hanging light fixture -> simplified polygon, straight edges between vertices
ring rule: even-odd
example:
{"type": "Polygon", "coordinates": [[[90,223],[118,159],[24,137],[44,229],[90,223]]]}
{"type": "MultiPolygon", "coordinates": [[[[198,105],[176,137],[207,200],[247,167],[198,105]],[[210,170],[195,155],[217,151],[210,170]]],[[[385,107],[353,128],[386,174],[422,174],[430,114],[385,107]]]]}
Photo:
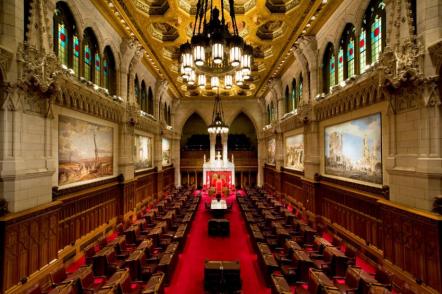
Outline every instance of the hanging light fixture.
{"type": "Polygon", "coordinates": [[[211,87],[213,90],[217,90],[219,87],[219,78],[216,76],[212,77],[211,78],[211,87]]]}
{"type": "Polygon", "coordinates": [[[230,89],[232,88],[233,84],[233,80],[232,75],[225,75],[224,80],[224,88],[229,90],[230,89]]]}
{"type": "Polygon", "coordinates": [[[209,126],[208,128],[208,132],[212,134],[220,134],[224,133],[224,134],[229,132],[229,128],[227,124],[224,121],[223,108],[222,110],[221,100],[219,94],[217,94],[215,98],[214,108],[213,109],[212,122],[209,126]]]}
{"type": "Polygon", "coordinates": [[[205,88],[206,82],[206,77],[211,76],[210,80],[212,89],[216,89],[221,86],[219,82],[224,83],[224,89],[230,89],[235,85],[239,86],[243,85],[245,81],[249,79],[252,73],[252,64],[253,48],[249,45],[245,43],[243,38],[239,36],[239,32],[236,19],[234,7],[234,0],[228,0],[229,6],[229,13],[232,32],[229,30],[224,13],[224,0],[198,0],[196,8],[195,18],[191,41],[185,43],[180,46],[180,73],[182,78],[190,85],[197,83],[200,89],[205,88]],[[219,10],[214,4],[215,1],[219,1],[221,7],[219,10]],[[237,79],[238,71],[242,71],[241,79],[237,79]],[[192,77],[192,71],[195,73],[192,77]]]}
{"type": "Polygon", "coordinates": [[[198,87],[203,88],[205,88],[206,84],[206,76],[204,74],[200,74],[199,76],[198,74],[198,87]]]}

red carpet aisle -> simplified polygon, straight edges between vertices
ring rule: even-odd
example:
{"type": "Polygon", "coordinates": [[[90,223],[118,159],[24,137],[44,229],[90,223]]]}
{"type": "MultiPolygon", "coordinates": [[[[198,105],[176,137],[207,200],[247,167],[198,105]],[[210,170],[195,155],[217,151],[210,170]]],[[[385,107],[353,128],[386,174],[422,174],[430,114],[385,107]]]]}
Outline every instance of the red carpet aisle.
{"type": "Polygon", "coordinates": [[[204,202],[209,200],[207,194],[203,194],[203,197],[189,233],[183,252],[179,257],[179,260],[173,276],[171,284],[166,290],[166,294],[197,294],[204,293],[203,281],[204,277],[204,262],[206,259],[217,260],[240,260],[243,293],[248,294],[264,294],[271,293],[270,289],[266,287],[263,280],[263,276],[258,266],[257,258],[251,244],[248,233],[246,230],[245,223],[240,213],[239,208],[234,195],[232,194],[227,201],[233,201],[234,204],[231,213],[226,217],[230,222],[230,237],[208,237],[208,220],[211,218],[210,213],[205,211],[204,202]]]}

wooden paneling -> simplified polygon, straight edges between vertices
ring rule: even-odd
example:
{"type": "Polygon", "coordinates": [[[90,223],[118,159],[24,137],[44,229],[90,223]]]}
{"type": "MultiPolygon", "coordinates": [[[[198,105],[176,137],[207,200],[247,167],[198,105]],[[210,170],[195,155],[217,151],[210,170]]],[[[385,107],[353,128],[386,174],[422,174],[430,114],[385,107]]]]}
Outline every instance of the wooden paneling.
{"type": "Polygon", "coordinates": [[[153,170],[149,173],[137,176],[133,181],[122,182],[124,177],[119,177],[78,187],[61,190],[54,189],[54,196],[56,200],[49,204],[21,212],[7,215],[0,218],[0,271],[1,275],[0,288],[1,293],[19,283],[22,278],[27,279],[30,275],[57,258],[59,250],[69,245],[73,245],[76,241],[97,228],[115,218],[123,219],[124,215],[134,209],[139,202],[163,190],[168,189],[174,185],[174,167],[169,167],[159,172],[153,170]]]}
{"type": "Polygon", "coordinates": [[[58,198],[62,203],[60,208],[59,237],[59,244],[58,248],[62,248],[73,243],[78,239],[113,218],[118,216],[118,207],[127,207],[126,203],[120,205],[121,192],[121,188],[116,178],[113,182],[91,188],[58,198]]]}
{"type": "Polygon", "coordinates": [[[442,287],[441,283],[442,271],[441,267],[442,263],[442,246],[441,242],[442,230],[442,223],[440,219],[422,213],[418,211],[410,210],[393,204],[383,199],[380,203],[380,212],[383,225],[383,231],[384,239],[383,246],[384,258],[401,268],[406,270],[418,279],[438,290],[442,293],[442,287]]]}
{"type": "Polygon", "coordinates": [[[310,211],[335,228],[339,228],[344,235],[363,247],[368,253],[381,259],[377,261],[392,264],[391,268],[403,277],[408,276],[400,273],[405,271],[411,274],[416,280],[442,293],[442,246],[441,242],[442,232],[442,217],[394,204],[388,200],[388,188],[359,190],[355,185],[344,185],[334,181],[329,181],[325,178],[320,178],[316,181],[306,180],[299,174],[286,170],[280,172],[271,166],[266,166],[264,170],[264,187],[282,193],[291,198],[301,202],[310,211]],[[380,193],[372,193],[377,190],[380,193]]]}
{"type": "Polygon", "coordinates": [[[58,249],[57,243],[58,235],[59,207],[61,203],[57,201],[48,205],[14,214],[6,215],[0,219],[0,253],[1,269],[0,292],[4,292],[7,289],[19,283],[22,278],[25,278],[45,265],[56,258],[58,249]]]}
{"type": "MultiPolygon", "coordinates": [[[[209,151],[181,151],[180,160],[180,167],[186,169],[198,169],[202,170],[203,162],[204,155],[206,155],[206,160],[210,159],[209,151]]],[[[251,168],[257,168],[257,163],[258,163],[256,151],[232,151],[227,154],[230,161],[233,154],[234,159],[234,163],[236,168],[244,167],[251,168]]]]}
{"type": "Polygon", "coordinates": [[[154,183],[156,183],[156,171],[154,170],[149,170],[151,171],[146,171],[138,173],[137,174],[135,180],[135,195],[136,203],[140,203],[142,200],[147,199],[152,199],[155,195],[154,183]]]}

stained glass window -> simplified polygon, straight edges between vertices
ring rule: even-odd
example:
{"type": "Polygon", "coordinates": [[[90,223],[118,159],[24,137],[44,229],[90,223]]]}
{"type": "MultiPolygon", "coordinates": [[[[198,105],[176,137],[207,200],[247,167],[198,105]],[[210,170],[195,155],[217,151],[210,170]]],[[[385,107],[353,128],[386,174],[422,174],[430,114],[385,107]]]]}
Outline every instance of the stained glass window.
{"type": "Polygon", "coordinates": [[[361,74],[365,72],[366,68],[366,33],[365,29],[362,29],[359,36],[359,58],[360,72],[361,74]]]}
{"type": "Polygon", "coordinates": [[[286,107],[286,113],[290,112],[291,107],[290,104],[290,100],[289,87],[287,84],[285,91],[286,107]]]}
{"type": "Polygon", "coordinates": [[[380,54],[382,50],[382,19],[379,15],[375,16],[374,20],[371,26],[371,57],[372,63],[378,61],[380,54]]]}
{"type": "Polygon", "coordinates": [[[351,77],[355,74],[354,67],[354,45],[355,41],[352,35],[349,39],[347,46],[347,54],[346,58],[347,66],[347,77],[351,77]]]}
{"type": "Polygon", "coordinates": [[[138,78],[136,76],[134,83],[134,91],[135,97],[137,101],[139,104],[140,105],[141,105],[140,96],[140,91],[138,78]]]}
{"type": "Polygon", "coordinates": [[[338,56],[338,83],[342,82],[344,79],[344,51],[342,47],[342,45],[339,49],[338,56]]]}
{"type": "Polygon", "coordinates": [[[103,86],[107,89],[109,89],[110,88],[109,83],[109,66],[108,59],[106,58],[104,58],[103,63],[103,86]]]}
{"type": "Polygon", "coordinates": [[[95,84],[100,85],[101,85],[101,61],[99,53],[95,53],[95,84]]]}
{"type": "Polygon", "coordinates": [[[333,54],[334,53],[331,53],[329,61],[329,84],[330,90],[335,84],[335,58],[333,54]]]}
{"type": "Polygon", "coordinates": [[[299,82],[298,89],[298,101],[302,101],[303,89],[303,80],[301,75],[299,82]]]}
{"type": "Polygon", "coordinates": [[[153,93],[151,87],[149,87],[148,94],[148,113],[153,115],[153,93]]]}
{"type": "Polygon", "coordinates": [[[84,78],[89,81],[91,80],[91,70],[92,56],[89,44],[85,44],[84,49],[84,78]]]}
{"type": "Polygon", "coordinates": [[[74,35],[73,40],[73,68],[76,76],[79,76],[79,63],[80,51],[80,47],[79,40],[77,35],[74,35]]]}
{"type": "Polygon", "coordinates": [[[61,64],[68,65],[68,36],[65,24],[59,22],[58,27],[58,59],[61,64]]]}
{"type": "Polygon", "coordinates": [[[292,85],[291,97],[290,101],[291,99],[291,104],[290,111],[294,111],[292,110],[296,109],[297,105],[296,100],[296,80],[294,79],[293,78],[292,85]]]}

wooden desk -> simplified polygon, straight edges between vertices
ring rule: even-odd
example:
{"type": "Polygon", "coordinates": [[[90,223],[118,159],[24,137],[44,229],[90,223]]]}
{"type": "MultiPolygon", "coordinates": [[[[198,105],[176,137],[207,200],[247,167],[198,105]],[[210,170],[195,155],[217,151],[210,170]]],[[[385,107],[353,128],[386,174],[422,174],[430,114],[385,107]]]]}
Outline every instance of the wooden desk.
{"type": "Polygon", "coordinates": [[[344,277],[348,266],[348,257],[336,247],[329,246],[324,249],[324,260],[329,260],[330,262],[330,269],[331,275],[340,277],[344,277]]]}
{"type": "Polygon", "coordinates": [[[126,236],[124,235],[122,235],[117,237],[109,243],[108,243],[106,247],[114,247],[117,254],[119,254],[125,249],[126,243],[126,236]]]}
{"type": "Polygon", "coordinates": [[[63,284],[59,285],[48,292],[48,294],[76,294],[77,292],[75,287],[73,283],[71,282],[72,283],[63,284]]]}
{"type": "Polygon", "coordinates": [[[329,241],[322,237],[318,236],[317,235],[314,239],[313,245],[313,249],[317,251],[318,251],[319,254],[323,254],[323,252],[326,247],[330,247],[333,246],[329,241]]]}
{"type": "Polygon", "coordinates": [[[275,294],[290,294],[292,293],[290,287],[284,277],[285,276],[273,274],[271,275],[272,285],[272,293],[275,294]]]}
{"type": "Polygon", "coordinates": [[[144,294],[160,294],[164,293],[163,284],[165,278],[165,274],[161,272],[157,272],[159,273],[156,273],[151,276],[142,292],[144,294]]]}
{"type": "Polygon", "coordinates": [[[309,274],[308,283],[309,293],[315,294],[319,294],[321,293],[321,289],[325,288],[329,290],[334,290],[332,291],[338,290],[334,285],[333,281],[328,278],[324,272],[311,268],[309,270],[309,274]]]}
{"type": "Polygon", "coordinates": [[[293,254],[293,252],[298,250],[302,251],[303,249],[296,241],[287,239],[285,242],[285,247],[289,254],[293,254]]]}
{"type": "Polygon", "coordinates": [[[140,243],[136,249],[136,250],[143,251],[147,257],[149,257],[151,253],[151,250],[153,246],[153,242],[152,239],[146,239],[140,243]]]}
{"type": "Polygon", "coordinates": [[[103,288],[107,288],[107,287],[111,288],[118,289],[119,293],[125,293],[124,289],[125,289],[127,284],[130,283],[130,279],[129,270],[126,269],[122,270],[116,271],[104,285],[103,288]]]}
{"type": "Polygon", "coordinates": [[[298,280],[300,281],[307,282],[308,280],[308,273],[310,268],[314,267],[314,262],[306,252],[302,250],[295,250],[292,255],[293,259],[293,262],[296,268],[296,275],[298,280]]]}
{"type": "Polygon", "coordinates": [[[111,274],[112,272],[110,268],[110,266],[112,262],[115,258],[115,251],[114,247],[105,247],[96,254],[94,255],[93,260],[93,271],[95,276],[107,276],[111,274]]]}
{"type": "Polygon", "coordinates": [[[132,279],[133,280],[141,280],[142,269],[142,265],[144,261],[145,257],[145,255],[143,251],[139,250],[134,250],[136,251],[133,251],[125,262],[125,268],[126,266],[129,270],[130,275],[132,279]]]}
{"type": "Polygon", "coordinates": [[[264,243],[258,243],[257,245],[259,250],[261,254],[267,254],[271,255],[272,253],[268,245],[264,243]]]}
{"type": "Polygon", "coordinates": [[[140,232],[140,227],[137,225],[132,225],[124,231],[124,234],[128,243],[131,244],[136,244],[137,238],[140,232]]]}

